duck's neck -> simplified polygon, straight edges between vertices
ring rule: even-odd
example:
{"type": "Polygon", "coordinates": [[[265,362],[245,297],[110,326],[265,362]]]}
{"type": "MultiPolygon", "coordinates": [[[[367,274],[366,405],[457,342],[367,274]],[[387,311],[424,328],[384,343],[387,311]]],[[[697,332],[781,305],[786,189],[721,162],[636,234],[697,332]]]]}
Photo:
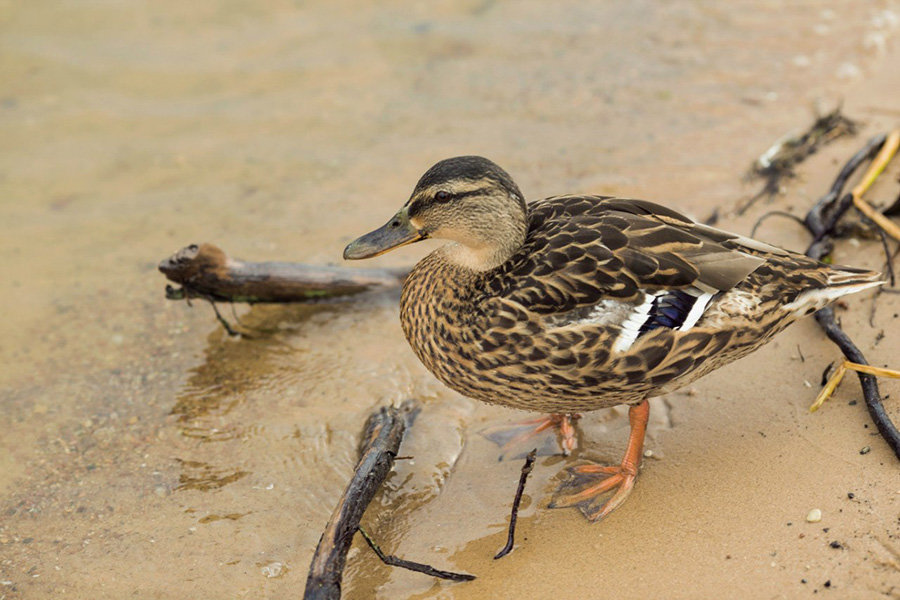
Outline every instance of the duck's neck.
{"type": "Polygon", "coordinates": [[[490,226],[478,227],[471,227],[467,230],[454,232],[454,236],[447,236],[454,241],[442,248],[445,260],[454,265],[470,271],[481,272],[492,270],[503,264],[519,251],[527,237],[527,216],[510,214],[491,220],[490,226]]]}
{"type": "Polygon", "coordinates": [[[515,249],[501,248],[494,246],[471,247],[454,241],[442,248],[445,260],[453,265],[468,271],[483,272],[497,268],[504,263],[515,253],[515,249]]]}

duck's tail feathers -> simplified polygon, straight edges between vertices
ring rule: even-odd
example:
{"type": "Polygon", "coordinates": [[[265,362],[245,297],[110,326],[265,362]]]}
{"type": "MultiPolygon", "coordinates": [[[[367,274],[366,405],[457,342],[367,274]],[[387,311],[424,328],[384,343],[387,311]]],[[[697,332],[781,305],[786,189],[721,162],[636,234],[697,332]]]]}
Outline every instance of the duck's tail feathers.
{"type": "Polygon", "coordinates": [[[881,273],[848,267],[832,267],[823,287],[806,290],[798,295],[791,303],[784,305],[785,310],[810,313],[823,308],[835,300],[846,295],[857,293],[886,283],[881,273]]]}

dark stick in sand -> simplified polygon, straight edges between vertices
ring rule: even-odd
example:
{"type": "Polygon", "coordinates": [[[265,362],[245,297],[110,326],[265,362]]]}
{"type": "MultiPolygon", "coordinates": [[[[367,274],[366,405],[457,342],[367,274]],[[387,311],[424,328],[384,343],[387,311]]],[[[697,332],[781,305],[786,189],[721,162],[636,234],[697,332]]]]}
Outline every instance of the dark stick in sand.
{"type": "MultiPolygon", "coordinates": [[[[833,229],[840,218],[854,204],[854,196],[861,196],[861,192],[841,195],[848,179],[867,161],[875,157],[886,143],[887,136],[881,135],[871,140],[845,164],[828,193],[816,203],[806,216],[804,221],[814,240],[805,253],[815,259],[820,260],[831,250],[833,229]]],[[[900,432],[892,422],[884,409],[875,376],[859,371],[858,375],[868,411],[879,432],[900,459],[900,432]]],[[[826,334],[841,350],[849,361],[862,365],[868,364],[863,354],[837,323],[832,308],[828,307],[817,312],[815,318],[826,334]]]]}
{"type": "Polygon", "coordinates": [[[515,529],[516,527],[519,507],[527,479],[531,472],[535,461],[537,449],[535,448],[528,453],[524,464],[521,471],[518,485],[511,511],[507,543],[494,557],[495,560],[503,557],[510,553],[514,546],[515,529]]]}

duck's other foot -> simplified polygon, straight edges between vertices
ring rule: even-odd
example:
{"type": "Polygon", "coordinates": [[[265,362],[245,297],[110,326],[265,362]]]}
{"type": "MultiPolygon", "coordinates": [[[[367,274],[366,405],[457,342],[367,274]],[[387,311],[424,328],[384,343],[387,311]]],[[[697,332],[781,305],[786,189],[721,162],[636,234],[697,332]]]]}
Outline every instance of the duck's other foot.
{"type": "MultiPolygon", "coordinates": [[[[524,448],[526,444],[545,431],[557,429],[560,447],[563,455],[568,456],[577,446],[577,436],[574,422],[580,418],[581,414],[551,414],[545,416],[512,424],[492,427],[485,429],[482,433],[485,437],[499,445],[501,450],[500,460],[519,449],[524,448]]],[[[539,447],[539,454],[553,453],[539,447]]]]}
{"type": "Polygon", "coordinates": [[[604,466],[596,464],[587,464],[567,468],[568,479],[559,487],[550,504],[550,508],[578,507],[587,519],[593,522],[599,521],[624,503],[635,483],[642,455],[643,445],[649,414],[649,403],[645,400],[641,404],[631,407],[629,411],[629,419],[631,427],[627,450],[620,465],[612,466],[604,466]],[[613,494],[607,498],[609,491],[613,494]]]}

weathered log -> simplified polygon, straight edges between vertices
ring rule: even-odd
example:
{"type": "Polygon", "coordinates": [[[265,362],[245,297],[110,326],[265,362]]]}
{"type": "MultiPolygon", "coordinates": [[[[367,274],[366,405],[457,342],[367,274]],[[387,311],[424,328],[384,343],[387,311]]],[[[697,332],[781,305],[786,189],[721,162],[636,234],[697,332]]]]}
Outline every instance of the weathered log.
{"type": "Polygon", "coordinates": [[[169,280],[181,286],[180,290],[168,285],[165,293],[169,299],[203,298],[216,302],[278,303],[299,302],[356,294],[371,290],[399,286],[406,277],[409,269],[370,269],[316,266],[287,262],[245,262],[228,257],[221,249],[211,243],[188,245],[160,263],[159,269],[169,280]]]}

